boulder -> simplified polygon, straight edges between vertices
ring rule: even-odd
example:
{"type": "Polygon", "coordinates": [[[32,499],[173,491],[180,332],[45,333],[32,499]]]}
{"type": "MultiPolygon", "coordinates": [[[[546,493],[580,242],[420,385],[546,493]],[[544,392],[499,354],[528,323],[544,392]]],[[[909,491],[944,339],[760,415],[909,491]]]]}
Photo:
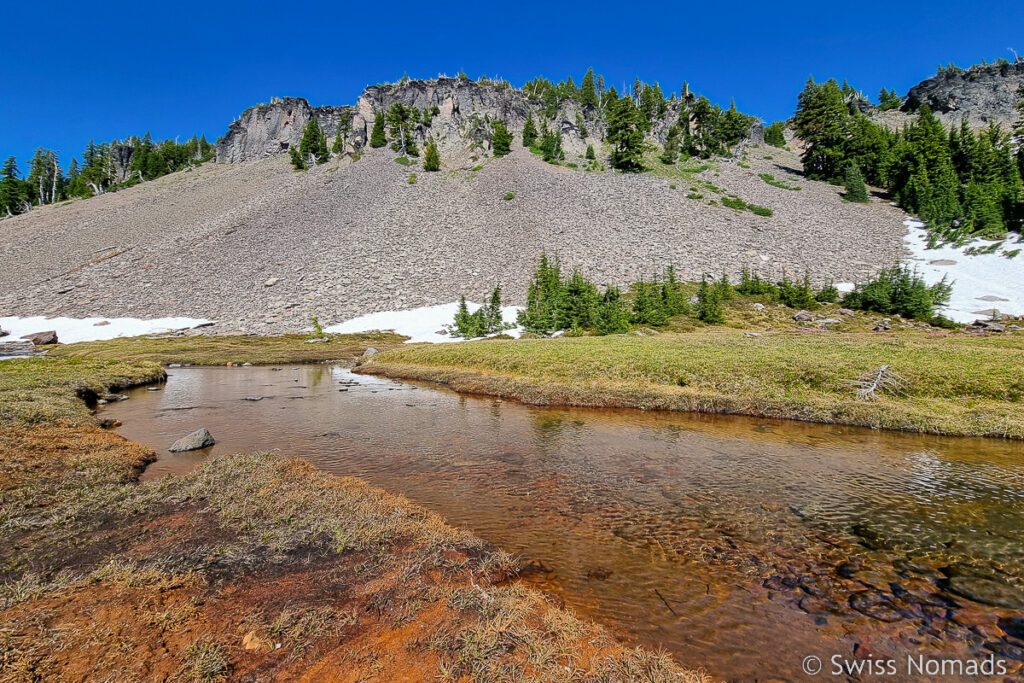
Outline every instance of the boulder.
{"type": "Polygon", "coordinates": [[[363,352],[362,356],[365,357],[374,355],[378,353],[377,349],[373,347],[369,347],[363,352]]]}
{"type": "Polygon", "coordinates": [[[765,308],[764,304],[758,303],[760,302],[756,302],[751,304],[751,308],[757,311],[763,311],[765,308]]]}
{"type": "Polygon", "coordinates": [[[49,345],[58,343],[58,339],[56,331],[51,330],[22,336],[21,338],[29,340],[35,345],[49,345]]]}
{"type": "Polygon", "coordinates": [[[815,316],[806,310],[801,310],[791,318],[795,321],[802,322],[806,322],[814,320],[815,316]]]}
{"type": "Polygon", "coordinates": [[[205,427],[197,430],[175,442],[169,449],[170,452],[182,452],[196,450],[214,445],[216,441],[205,427]]]}
{"type": "Polygon", "coordinates": [[[0,338],[8,336],[10,333],[2,328],[0,328],[0,338]]]}
{"type": "Polygon", "coordinates": [[[852,317],[856,315],[855,311],[847,308],[840,308],[836,310],[836,314],[843,316],[852,317]]]}

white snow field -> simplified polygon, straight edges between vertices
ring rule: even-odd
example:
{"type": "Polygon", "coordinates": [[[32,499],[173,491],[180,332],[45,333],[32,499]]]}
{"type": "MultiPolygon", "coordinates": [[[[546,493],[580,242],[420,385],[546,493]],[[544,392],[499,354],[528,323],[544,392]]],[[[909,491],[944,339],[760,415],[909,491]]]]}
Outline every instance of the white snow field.
{"type": "MultiPolygon", "coordinates": [[[[442,329],[453,324],[459,305],[458,301],[450,303],[399,311],[388,311],[369,314],[323,328],[326,333],[355,333],[373,331],[390,331],[409,337],[406,343],[422,342],[441,343],[466,341],[462,338],[449,336],[442,329]]],[[[513,306],[502,307],[503,321],[514,324],[520,308],[513,306]]],[[[503,333],[517,338],[522,331],[518,329],[510,329],[503,333]]],[[[474,312],[482,305],[467,301],[467,307],[470,312],[474,312]]]]}
{"type": "Polygon", "coordinates": [[[928,233],[924,223],[911,217],[903,221],[909,229],[905,241],[912,254],[904,263],[917,269],[930,285],[946,276],[954,283],[950,303],[940,312],[956,322],[969,323],[979,318],[987,319],[994,310],[1004,314],[1024,315],[1024,242],[1019,238],[1008,239],[992,253],[970,255],[964,252],[970,249],[982,250],[990,247],[997,242],[977,239],[962,247],[947,245],[927,250],[928,233]],[[1011,255],[1014,250],[1021,250],[1016,256],[1011,255]]]}
{"type": "Polygon", "coordinates": [[[60,343],[69,343],[113,339],[113,338],[170,332],[185,329],[189,329],[212,322],[208,320],[182,317],[170,317],[154,319],[122,318],[77,318],[57,317],[51,318],[36,316],[34,317],[0,317],[0,328],[10,333],[4,340],[15,340],[24,335],[51,330],[56,331],[60,343]]]}

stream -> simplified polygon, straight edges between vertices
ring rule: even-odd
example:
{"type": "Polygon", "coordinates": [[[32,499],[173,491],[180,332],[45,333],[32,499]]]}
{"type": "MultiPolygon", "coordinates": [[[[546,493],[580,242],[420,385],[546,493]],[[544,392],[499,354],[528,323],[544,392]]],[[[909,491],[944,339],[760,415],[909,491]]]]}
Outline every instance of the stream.
{"type": "Polygon", "coordinates": [[[273,449],[306,459],[326,472],[359,477],[419,504],[523,559],[523,581],[554,595],[579,614],[602,623],[627,642],[668,650],[681,663],[730,680],[807,680],[800,667],[808,655],[820,657],[829,676],[832,658],[898,658],[898,671],[884,680],[921,679],[906,672],[906,657],[1003,660],[1011,677],[1024,672],[1024,444],[992,439],[946,438],[788,421],[672,413],[528,406],[498,399],[460,395],[446,389],[353,374],[345,368],[324,366],[172,369],[161,390],[133,389],[128,400],[104,406],[104,415],[121,420],[120,434],[155,448],[160,458],[145,471],[144,480],[187,472],[215,454],[273,449]],[[200,426],[209,428],[217,445],[193,453],[169,454],[169,444],[200,426]]]}

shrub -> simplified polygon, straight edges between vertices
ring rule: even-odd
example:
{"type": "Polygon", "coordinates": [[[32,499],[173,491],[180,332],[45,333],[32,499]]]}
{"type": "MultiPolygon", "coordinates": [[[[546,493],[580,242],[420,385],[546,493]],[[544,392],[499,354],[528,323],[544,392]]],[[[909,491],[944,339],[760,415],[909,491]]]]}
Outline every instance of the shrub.
{"type": "Polygon", "coordinates": [[[395,162],[405,166],[410,166],[413,162],[406,156],[396,157],[395,162]]]}
{"type": "Polygon", "coordinates": [[[504,200],[509,201],[515,198],[515,194],[511,192],[507,192],[503,197],[504,200]]]}
{"type": "Polygon", "coordinates": [[[409,177],[407,182],[409,183],[407,184],[416,184],[417,182],[417,177],[415,173],[412,173],[409,177]]]}

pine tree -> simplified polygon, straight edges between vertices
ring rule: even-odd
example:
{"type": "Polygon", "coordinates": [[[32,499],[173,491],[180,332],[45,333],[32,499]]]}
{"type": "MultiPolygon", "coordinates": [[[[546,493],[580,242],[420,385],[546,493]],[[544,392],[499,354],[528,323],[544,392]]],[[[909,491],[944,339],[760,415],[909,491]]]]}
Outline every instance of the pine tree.
{"type": "Polygon", "coordinates": [[[614,168],[628,172],[639,172],[643,170],[642,158],[644,143],[644,128],[645,122],[642,114],[631,98],[620,98],[609,104],[606,139],[614,147],[611,156],[611,163],[614,168]]]}
{"type": "Polygon", "coordinates": [[[629,315],[619,289],[608,285],[597,306],[595,318],[595,330],[601,335],[626,333],[629,329],[629,315]]]}
{"type": "Polygon", "coordinates": [[[385,113],[382,111],[376,114],[370,138],[370,146],[374,148],[384,147],[387,143],[385,131],[385,113]]]}
{"type": "Polygon", "coordinates": [[[495,120],[492,124],[492,144],[494,156],[499,158],[511,153],[512,136],[508,129],[503,122],[495,120]]]}
{"type": "Polygon", "coordinates": [[[678,125],[672,125],[669,129],[663,151],[659,158],[665,164],[673,164],[678,160],[680,143],[681,131],[678,125]]]}
{"type": "Polygon", "coordinates": [[[339,120],[335,139],[332,146],[332,153],[336,154],[340,154],[344,151],[344,147],[348,137],[351,132],[351,119],[347,117],[343,116],[339,120]]]}
{"type": "Polygon", "coordinates": [[[581,105],[585,106],[591,106],[595,107],[599,105],[598,94],[595,85],[595,76],[591,67],[586,73],[582,81],[579,98],[581,105]]]}
{"type": "Polygon", "coordinates": [[[308,168],[305,160],[297,147],[291,147],[289,150],[290,160],[295,170],[300,171],[306,170],[308,168]]]}
{"type": "Polygon", "coordinates": [[[21,180],[15,157],[10,155],[0,169],[0,215],[8,216],[21,213],[25,210],[28,199],[28,194],[25,182],[21,180]]]}
{"type": "Polygon", "coordinates": [[[585,158],[589,160],[596,160],[596,156],[595,151],[592,144],[588,144],[585,154],[585,158]]]}
{"type": "Polygon", "coordinates": [[[318,122],[316,117],[312,117],[305,127],[299,148],[299,152],[304,162],[311,159],[316,163],[322,163],[330,157],[325,135],[318,122]]]}
{"type": "Polygon", "coordinates": [[[706,274],[703,278],[697,294],[697,308],[696,313],[698,319],[708,324],[721,324],[725,322],[725,318],[721,303],[719,290],[708,282],[706,274]]]}
{"type": "Polygon", "coordinates": [[[533,113],[529,113],[522,132],[522,136],[523,146],[529,148],[533,146],[536,142],[538,134],[532,114],[533,113]]]}
{"type": "Polygon", "coordinates": [[[766,144],[781,148],[786,145],[784,133],[785,122],[781,121],[775,121],[764,129],[764,140],[766,144]]]}
{"type": "Polygon", "coordinates": [[[799,96],[795,122],[796,134],[806,143],[802,159],[806,175],[812,179],[835,180],[839,177],[846,164],[844,146],[848,134],[850,114],[840,87],[834,79],[819,85],[810,78],[799,96]]]}
{"type": "Polygon", "coordinates": [[[561,131],[555,131],[545,130],[540,145],[540,147],[544,161],[554,163],[565,158],[564,151],[562,145],[563,141],[561,131]]]}
{"type": "Polygon", "coordinates": [[[440,170],[440,155],[436,142],[431,138],[426,146],[425,151],[423,165],[424,171],[432,172],[440,170]]]}
{"type": "Polygon", "coordinates": [[[866,184],[863,175],[857,165],[851,163],[847,169],[844,177],[845,197],[847,201],[859,203],[867,203],[869,200],[866,184]]]}
{"type": "Polygon", "coordinates": [[[404,155],[418,156],[419,152],[415,142],[415,123],[413,119],[414,108],[407,107],[397,102],[392,104],[387,113],[386,118],[389,128],[388,135],[392,141],[391,149],[404,155]]]}
{"type": "Polygon", "coordinates": [[[634,323],[643,325],[660,326],[667,324],[668,318],[663,302],[661,286],[656,282],[649,282],[642,280],[634,284],[633,312],[632,319],[634,323]]]}

